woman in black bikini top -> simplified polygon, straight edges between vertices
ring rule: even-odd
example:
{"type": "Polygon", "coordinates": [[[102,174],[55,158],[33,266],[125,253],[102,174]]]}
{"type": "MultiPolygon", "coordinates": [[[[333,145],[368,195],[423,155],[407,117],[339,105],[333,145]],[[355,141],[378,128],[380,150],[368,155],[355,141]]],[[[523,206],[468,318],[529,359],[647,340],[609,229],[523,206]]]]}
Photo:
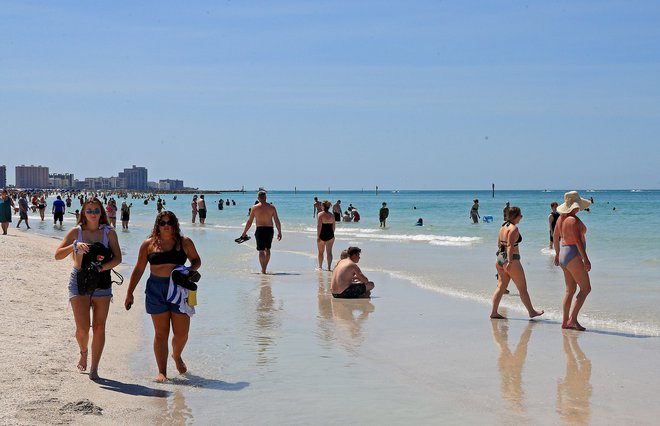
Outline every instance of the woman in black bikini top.
{"type": "Polygon", "coordinates": [[[512,279],[519,291],[520,298],[527,310],[530,318],[542,315],[544,311],[538,311],[534,309],[529,295],[527,289],[526,279],[523,267],[520,261],[518,246],[522,239],[517,226],[523,217],[519,207],[511,207],[509,211],[508,221],[503,224],[499,232],[496,268],[498,273],[498,286],[492,297],[492,308],[490,316],[491,319],[505,319],[498,311],[499,305],[502,297],[507,291],[507,286],[512,279]]]}

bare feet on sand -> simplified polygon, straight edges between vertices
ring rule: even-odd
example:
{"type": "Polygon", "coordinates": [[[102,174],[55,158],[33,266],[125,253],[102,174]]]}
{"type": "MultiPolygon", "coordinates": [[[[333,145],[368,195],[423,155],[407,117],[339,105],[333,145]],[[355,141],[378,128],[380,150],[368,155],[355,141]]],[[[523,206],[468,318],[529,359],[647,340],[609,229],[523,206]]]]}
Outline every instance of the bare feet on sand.
{"type": "Polygon", "coordinates": [[[541,311],[533,311],[533,313],[530,313],[529,316],[530,318],[534,318],[536,317],[544,314],[544,310],[539,310],[541,311]]]}
{"type": "Polygon", "coordinates": [[[94,381],[100,379],[98,372],[96,368],[91,368],[90,371],[89,375],[89,379],[94,381]]]}
{"type": "Polygon", "coordinates": [[[507,318],[498,313],[494,314],[491,314],[490,317],[492,319],[507,319],[507,318]]]}
{"type": "Polygon", "coordinates": [[[167,381],[168,380],[165,374],[161,373],[159,373],[157,377],[156,376],[155,381],[159,383],[163,383],[167,381]]]}
{"type": "Polygon", "coordinates": [[[88,351],[86,350],[84,351],[80,351],[80,358],[77,367],[80,372],[82,372],[86,371],[87,367],[87,359],[88,351]]]}
{"type": "Polygon", "coordinates": [[[565,329],[570,329],[580,331],[584,331],[587,329],[586,328],[582,326],[576,321],[576,322],[564,324],[562,324],[562,328],[565,329]]]}
{"type": "Polygon", "coordinates": [[[181,357],[176,358],[173,354],[172,356],[173,360],[175,361],[176,367],[179,373],[184,375],[187,371],[187,367],[181,357]]]}

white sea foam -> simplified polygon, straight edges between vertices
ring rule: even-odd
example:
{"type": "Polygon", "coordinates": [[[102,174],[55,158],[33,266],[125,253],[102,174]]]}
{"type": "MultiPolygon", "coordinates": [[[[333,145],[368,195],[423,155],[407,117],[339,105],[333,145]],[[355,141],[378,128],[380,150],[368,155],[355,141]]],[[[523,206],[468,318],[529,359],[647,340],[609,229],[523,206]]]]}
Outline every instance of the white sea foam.
{"type": "MultiPolygon", "coordinates": [[[[432,245],[445,246],[465,246],[477,243],[482,239],[479,237],[457,236],[453,236],[426,234],[390,234],[374,229],[365,229],[358,228],[354,229],[339,229],[335,230],[335,234],[344,238],[351,238],[399,242],[425,242],[432,245]]],[[[306,228],[305,231],[317,233],[315,228],[306,228]]]]}

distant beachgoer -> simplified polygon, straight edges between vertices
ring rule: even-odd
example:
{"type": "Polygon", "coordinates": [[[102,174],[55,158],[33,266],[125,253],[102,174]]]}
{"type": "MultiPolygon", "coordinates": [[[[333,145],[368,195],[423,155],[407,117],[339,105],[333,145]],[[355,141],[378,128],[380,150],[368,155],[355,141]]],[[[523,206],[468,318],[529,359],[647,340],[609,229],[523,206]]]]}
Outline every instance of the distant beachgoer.
{"type": "Polygon", "coordinates": [[[16,227],[20,229],[20,225],[24,220],[27,227],[27,229],[31,229],[29,225],[28,219],[28,215],[29,205],[25,193],[21,191],[18,202],[19,208],[19,220],[16,227]]]}
{"type": "Polygon", "coordinates": [[[38,208],[41,220],[44,221],[45,219],[45,211],[47,204],[46,200],[44,195],[42,195],[37,203],[37,208],[38,208]]]}
{"type": "Polygon", "coordinates": [[[589,273],[592,268],[586,250],[586,226],[577,216],[578,211],[587,209],[591,203],[587,200],[580,197],[577,191],[571,191],[564,194],[564,203],[556,208],[561,215],[556,224],[554,235],[555,265],[561,266],[564,274],[566,289],[563,301],[563,311],[562,328],[584,331],[585,329],[578,321],[578,314],[591,290],[589,273]],[[573,297],[578,285],[580,289],[573,305],[573,297]]]}
{"type": "Polygon", "coordinates": [[[360,220],[360,215],[357,209],[355,208],[353,208],[351,212],[352,220],[354,223],[358,223],[360,220]]]}
{"type": "Polygon", "coordinates": [[[112,285],[110,270],[121,263],[122,257],[117,235],[110,225],[100,200],[93,198],[84,203],[78,224],[68,232],[55,252],[55,260],[63,260],[71,255],[73,260],[73,270],[70,275],[68,287],[70,300],[76,325],[76,339],[79,346],[80,356],[77,367],[80,372],[86,371],[87,367],[89,332],[91,326],[93,333],[91,345],[92,359],[89,377],[92,381],[98,379],[98,368],[105,343],[105,327],[112,295],[112,285]],[[94,267],[98,272],[98,281],[92,283],[96,289],[89,289],[81,294],[80,273],[94,267]],[[90,307],[93,313],[90,318],[90,307]]]}
{"type": "Polygon", "coordinates": [[[554,232],[556,224],[557,221],[560,216],[560,212],[557,212],[558,203],[553,201],[550,205],[551,208],[551,212],[548,217],[549,228],[549,232],[550,244],[552,245],[553,244],[553,240],[554,232]]]}
{"type": "Polygon", "coordinates": [[[349,247],[347,250],[348,257],[338,262],[332,274],[331,283],[331,291],[334,298],[345,298],[349,299],[358,298],[369,298],[375,286],[362,272],[357,264],[360,260],[362,250],[357,247],[349,247]]]}
{"type": "Polygon", "coordinates": [[[52,212],[55,225],[59,221],[61,227],[63,224],[63,220],[66,208],[66,203],[62,200],[60,195],[58,195],[52,205],[52,212]]]}
{"type": "Polygon", "coordinates": [[[520,257],[518,245],[523,240],[517,227],[523,216],[519,207],[510,207],[508,219],[502,226],[499,232],[498,239],[498,248],[496,266],[498,274],[498,286],[492,297],[492,310],[490,316],[493,319],[505,319],[505,317],[498,313],[499,305],[502,297],[506,292],[508,284],[512,279],[518,289],[520,296],[522,302],[528,311],[529,317],[533,318],[544,314],[543,310],[538,311],[534,309],[527,288],[527,284],[524,270],[520,261],[520,257]]]}
{"type": "Polygon", "coordinates": [[[385,206],[387,206],[386,202],[383,202],[382,205],[381,209],[379,211],[379,215],[380,227],[386,227],[386,220],[389,216],[389,209],[385,206]]]}
{"type": "Polygon", "coordinates": [[[197,196],[198,195],[194,195],[192,199],[191,205],[192,211],[192,223],[195,223],[198,211],[197,196]]]}
{"type": "Polygon", "coordinates": [[[332,207],[333,214],[335,218],[335,222],[341,222],[342,218],[341,200],[337,200],[337,201],[332,207]]]}
{"type": "Polygon", "coordinates": [[[323,260],[325,251],[327,259],[328,271],[332,270],[331,266],[333,258],[332,251],[333,245],[335,241],[335,235],[334,235],[336,223],[334,218],[334,214],[330,212],[331,205],[330,201],[326,200],[322,202],[322,211],[317,214],[317,237],[318,257],[319,269],[322,269],[323,260]]]}
{"type": "Polygon", "coordinates": [[[1,193],[0,202],[0,221],[3,233],[3,235],[7,235],[9,225],[12,221],[12,210],[15,206],[13,199],[9,195],[7,190],[3,189],[1,193]]]}
{"type": "Polygon", "coordinates": [[[207,213],[206,205],[205,203],[204,196],[203,194],[199,196],[198,204],[198,208],[200,223],[204,225],[205,221],[207,213]]]}
{"type": "Polygon", "coordinates": [[[472,219],[473,223],[474,224],[478,223],[480,218],[480,216],[478,212],[479,206],[479,200],[474,198],[473,203],[473,204],[470,211],[470,218],[472,219]]]}
{"type": "Polygon", "coordinates": [[[188,339],[190,324],[190,316],[180,310],[180,304],[168,302],[168,294],[172,272],[179,266],[185,265],[186,261],[190,261],[189,271],[197,271],[201,265],[201,260],[192,240],[182,235],[178,219],[173,212],[165,210],[157,215],[151,234],[140,246],[138,258],[132,273],[124,304],[126,310],[130,309],[134,302],[134,292],[148,264],[150,264],[150,275],[146,283],[145,300],[146,312],[151,315],[154,328],[154,338],[153,347],[158,369],[157,382],[167,381],[167,365],[169,349],[168,345],[170,328],[173,332],[172,345],[172,357],[180,374],[187,373],[187,367],[182,358],[182,353],[188,339]]]}
{"type": "Polygon", "coordinates": [[[224,201],[225,200],[221,199],[219,200],[218,201],[218,210],[223,210],[224,208],[224,201]]]}
{"type": "Polygon", "coordinates": [[[423,218],[420,217],[415,225],[418,226],[423,226],[423,218]]]}
{"type": "Polygon", "coordinates": [[[228,199],[226,199],[226,205],[229,206],[230,204],[230,200],[228,199]]]}
{"type": "Polygon", "coordinates": [[[261,267],[261,273],[266,275],[266,269],[270,260],[272,240],[274,235],[273,222],[278,231],[277,238],[279,242],[282,237],[281,228],[281,224],[275,207],[267,202],[266,191],[259,191],[258,196],[258,203],[251,208],[249,217],[241,237],[245,237],[253,222],[256,218],[256,229],[255,234],[256,244],[256,248],[259,252],[259,260],[261,267]]]}
{"type": "Polygon", "coordinates": [[[116,224],[117,212],[118,209],[115,201],[114,198],[111,198],[106,207],[106,211],[110,225],[114,228],[116,228],[116,224]]]}
{"type": "Polygon", "coordinates": [[[123,229],[128,229],[128,226],[130,218],[130,210],[132,206],[132,202],[130,205],[127,205],[126,201],[123,201],[121,207],[121,217],[122,225],[123,229]]]}
{"type": "Polygon", "coordinates": [[[237,205],[236,204],[235,200],[233,198],[231,201],[233,206],[237,205]]]}
{"type": "Polygon", "coordinates": [[[342,218],[344,222],[351,222],[352,220],[352,219],[348,211],[345,211],[343,216],[342,218]]]}
{"type": "Polygon", "coordinates": [[[322,211],[322,204],[318,199],[318,197],[314,197],[313,206],[313,217],[317,217],[318,213],[322,211]]]}
{"type": "Polygon", "coordinates": [[[510,209],[510,202],[508,201],[506,201],[505,206],[503,209],[503,221],[507,222],[510,209]]]}
{"type": "Polygon", "coordinates": [[[157,203],[157,212],[160,213],[163,209],[163,202],[161,198],[158,198],[157,203]]]}
{"type": "Polygon", "coordinates": [[[75,215],[76,219],[76,223],[78,223],[80,219],[80,210],[76,209],[74,213],[73,214],[75,215]]]}
{"type": "Polygon", "coordinates": [[[71,195],[67,195],[66,202],[66,207],[69,208],[70,208],[72,204],[72,200],[70,196],[71,195]]]}

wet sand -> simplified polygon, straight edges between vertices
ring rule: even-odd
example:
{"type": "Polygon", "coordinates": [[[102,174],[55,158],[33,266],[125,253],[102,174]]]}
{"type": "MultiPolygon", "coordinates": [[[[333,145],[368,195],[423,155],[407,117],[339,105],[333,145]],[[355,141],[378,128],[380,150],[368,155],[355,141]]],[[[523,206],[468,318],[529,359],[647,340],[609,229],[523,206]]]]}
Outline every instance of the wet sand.
{"type": "MultiPolygon", "coordinates": [[[[16,233],[0,240],[2,301],[9,310],[0,314],[3,327],[0,335],[5,355],[2,361],[0,420],[10,424],[80,423],[85,424],[330,424],[532,424],[536,425],[653,424],[660,414],[657,403],[660,339],[595,330],[584,332],[562,330],[556,321],[530,320],[513,311],[509,320],[489,320],[489,306],[441,295],[369,269],[369,256],[362,258],[362,268],[377,285],[372,300],[334,300],[328,293],[330,273],[313,270],[314,258],[273,251],[272,276],[226,270],[222,282],[201,284],[214,286],[214,298],[200,291],[198,313],[194,319],[185,358],[191,374],[162,385],[153,383],[154,364],[148,324],[141,301],[127,314],[121,306],[125,288],[115,288],[116,301],[111,306],[106,347],[100,371],[106,382],[95,383],[75,371],[76,348],[72,315],[66,301],[66,279],[71,263],[51,260],[56,240],[16,233]],[[83,415],[95,407],[81,404],[78,411],[65,405],[85,399],[103,409],[102,415],[83,415]],[[209,321],[211,310],[217,312],[222,321],[209,321]]],[[[257,272],[256,253],[248,246],[242,259],[257,272]]],[[[135,295],[143,291],[142,282],[135,295]]]]}

